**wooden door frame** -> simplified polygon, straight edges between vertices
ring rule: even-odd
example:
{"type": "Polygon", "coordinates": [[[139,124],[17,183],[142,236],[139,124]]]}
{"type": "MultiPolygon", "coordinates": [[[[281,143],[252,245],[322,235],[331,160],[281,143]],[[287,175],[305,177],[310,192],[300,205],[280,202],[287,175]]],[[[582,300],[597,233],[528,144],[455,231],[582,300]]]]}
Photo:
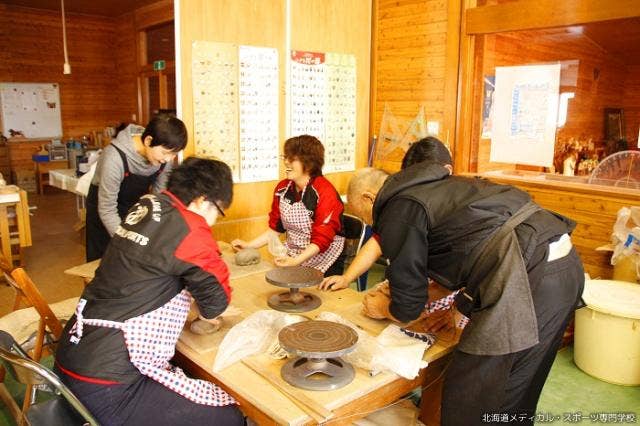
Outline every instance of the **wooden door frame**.
{"type": "Polygon", "coordinates": [[[174,4],[173,0],[162,0],[155,3],[139,8],[134,11],[134,25],[136,33],[136,46],[137,66],[138,116],[141,124],[146,124],[149,120],[149,89],[148,78],[151,76],[159,76],[160,108],[168,108],[167,83],[167,74],[171,74],[175,75],[175,58],[166,61],[166,67],[164,71],[153,71],[153,65],[147,63],[147,30],[152,27],[172,22],[175,20],[174,13],[174,4]]]}
{"type": "Polygon", "coordinates": [[[477,150],[472,139],[473,106],[476,90],[482,90],[477,83],[478,79],[476,73],[476,51],[482,47],[481,42],[476,36],[511,31],[541,29],[585,24],[602,21],[636,17],[640,16],[640,1],[633,0],[522,0],[495,5],[475,7],[476,0],[462,0],[464,4],[462,24],[460,32],[460,64],[458,78],[458,93],[456,127],[456,148],[454,154],[455,173],[466,172],[474,172],[477,167],[477,157],[474,161],[473,155],[477,156],[477,150]]]}

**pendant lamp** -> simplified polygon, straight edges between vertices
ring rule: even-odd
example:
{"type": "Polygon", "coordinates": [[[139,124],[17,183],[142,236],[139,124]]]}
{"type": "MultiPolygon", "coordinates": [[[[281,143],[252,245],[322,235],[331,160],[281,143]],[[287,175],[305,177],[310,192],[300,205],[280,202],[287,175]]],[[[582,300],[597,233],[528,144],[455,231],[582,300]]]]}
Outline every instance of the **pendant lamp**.
{"type": "Polygon", "coordinates": [[[62,22],[63,39],[64,61],[63,70],[63,74],[71,74],[71,69],[68,58],[66,32],[65,13],[64,0],[61,0],[62,22]]]}

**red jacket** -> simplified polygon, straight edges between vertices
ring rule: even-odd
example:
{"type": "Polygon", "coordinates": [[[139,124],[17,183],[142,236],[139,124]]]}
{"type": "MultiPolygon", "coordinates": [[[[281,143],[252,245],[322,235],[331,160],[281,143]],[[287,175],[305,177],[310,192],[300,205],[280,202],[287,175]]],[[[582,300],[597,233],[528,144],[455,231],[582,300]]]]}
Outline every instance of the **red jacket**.
{"type": "MultiPolygon", "coordinates": [[[[336,235],[342,232],[342,216],[344,207],[339,195],[331,183],[323,175],[311,179],[307,186],[302,202],[313,221],[311,233],[310,242],[315,244],[320,248],[320,252],[326,251],[336,235]]],[[[269,214],[269,225],[271,229],[281,233],[286,232],[281,220],[281,212],[279,207],[280,199],[284,197],[285,202],[293,203],[299,201],[301,194],[297,192],[294,181],[286,179],[278,183],[275,189],[271,210],[269,214]]]]}

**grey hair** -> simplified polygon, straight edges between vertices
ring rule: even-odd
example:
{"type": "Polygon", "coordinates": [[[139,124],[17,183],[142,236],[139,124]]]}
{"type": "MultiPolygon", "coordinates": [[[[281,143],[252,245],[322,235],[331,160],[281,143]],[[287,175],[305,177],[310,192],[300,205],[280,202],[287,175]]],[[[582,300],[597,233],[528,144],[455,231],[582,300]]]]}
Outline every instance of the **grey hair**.
{"type": "Polygon", "coordinates": [[[366,191],[376,194],[382,186],[389,175],[382,170],[374,168],[368,167],[356,171],[349,182],[348,189],[348,200],[356,200],[358,196],[366,191]]]}

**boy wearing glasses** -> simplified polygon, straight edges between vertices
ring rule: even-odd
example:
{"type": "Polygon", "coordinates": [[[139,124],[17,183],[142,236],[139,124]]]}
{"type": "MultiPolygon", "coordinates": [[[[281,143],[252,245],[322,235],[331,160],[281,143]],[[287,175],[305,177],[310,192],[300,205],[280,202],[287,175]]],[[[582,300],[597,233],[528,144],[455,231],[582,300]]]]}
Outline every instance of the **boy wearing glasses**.
{"type": "Polygon", "coordinates": [[[83,292],[74,316],[68,322],[59,344],[56,356],[56,367],[63,381],[103,425],[135,424],[171,425],[180,424],[210,424],[243,425],[243,418],[232,397],[209,381],[190,379],[179,369],[170,364],[177,340],[184,326],[193,298],[203,319],[213,319],[221,314],[230,302],[229,270],[221,258],[217,243],[212,237],[210,228],[232,201],[232,176],[228,166],[220,161],[191,157],[174,169],[169,178],[167,190],[158,195],[145,195],[134,205],[116,230],[93,280],[83,292]]]}

